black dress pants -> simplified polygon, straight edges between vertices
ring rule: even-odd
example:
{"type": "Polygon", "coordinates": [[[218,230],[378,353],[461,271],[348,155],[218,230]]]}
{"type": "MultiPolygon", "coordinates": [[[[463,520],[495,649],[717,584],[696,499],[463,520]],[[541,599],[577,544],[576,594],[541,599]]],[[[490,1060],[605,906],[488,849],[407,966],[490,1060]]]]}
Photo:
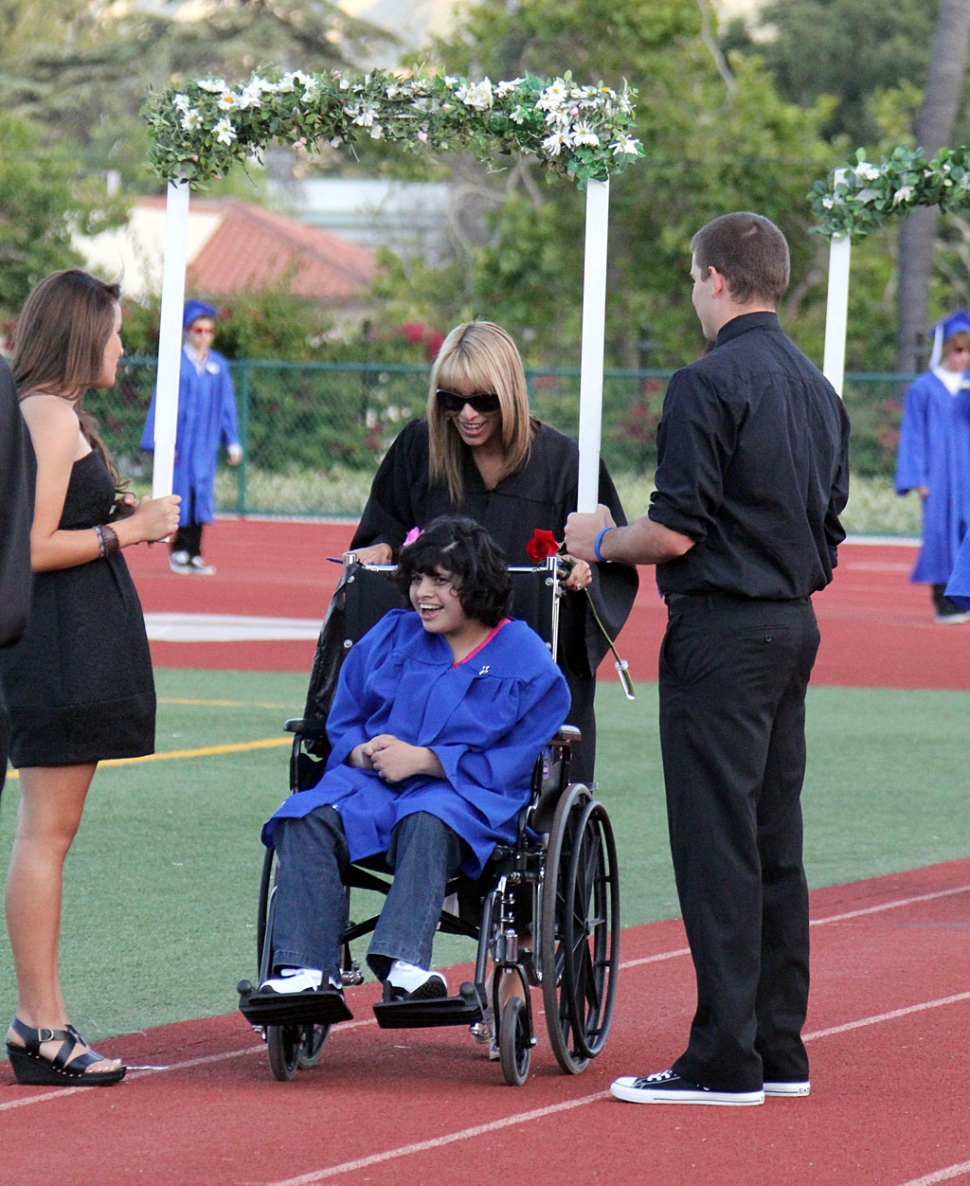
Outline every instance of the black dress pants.
{"type": "Polygon", "coordinates": [[[714,594],[671,596],[659,670],[660,726],[671,848],[679,899],[696,974],[697,1004],[687,1049],[672,1067],[683,1078],[716,1090],[755,1091],[766,1081],[808,1079],[808,1059],[801,1037],[807,1007],[809,980],[808,895],[802,860],[801,791],[805,767],[805,695],[820,640],[811,600],[762,601],[714,594]]]}

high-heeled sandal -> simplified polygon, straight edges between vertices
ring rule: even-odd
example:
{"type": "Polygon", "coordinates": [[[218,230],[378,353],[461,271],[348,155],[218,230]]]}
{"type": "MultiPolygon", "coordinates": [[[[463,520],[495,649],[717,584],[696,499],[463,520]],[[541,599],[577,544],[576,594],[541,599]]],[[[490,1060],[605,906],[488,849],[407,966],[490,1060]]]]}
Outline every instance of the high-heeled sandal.
{"type": "Polygon", "coordinates": [[[15,1017],[10,1027],[24,1042],[23,1046],[7,1041],[6,1046],[8,1057],[17,1083],[23,1085],[65,1086],[105,1086],[117,1083],[126,1075],[127,1067],[123,1065],[111,1071],[86,1073],[88,1067],[106,1059],[89,1049],[71,1060],[75,1047],[87,1045],[74,1026],[68,1025],[64,1030],[47,1028],[32,1029],[15,1017]],[[62,1045],[52,1060],[41,1055],[41,1044],[59,1040],[62,1045]]]}

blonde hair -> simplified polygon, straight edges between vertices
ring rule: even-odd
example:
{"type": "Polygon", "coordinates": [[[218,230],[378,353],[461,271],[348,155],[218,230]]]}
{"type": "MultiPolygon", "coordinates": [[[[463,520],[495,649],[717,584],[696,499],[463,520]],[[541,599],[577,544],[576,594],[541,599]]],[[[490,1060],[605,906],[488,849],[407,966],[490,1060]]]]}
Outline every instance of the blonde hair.
{"type": "Polygon", "coordinates": [[[529,411],[527,384],[520,355],[512,337],[496,324],[485,321],[471,321],[459,325],[450,332],[442,345],[432,369],[427,409],[430,443],[430,481],[446,481],[452,505],[460,507],[464,499],[462,464],[466,448],[453,422],[436,397],[437,387],[482,393],[495,393],[499,399],[500,425],[504,462],[499,475],[500,481],[526,464],[539,422],[529,411]]]}

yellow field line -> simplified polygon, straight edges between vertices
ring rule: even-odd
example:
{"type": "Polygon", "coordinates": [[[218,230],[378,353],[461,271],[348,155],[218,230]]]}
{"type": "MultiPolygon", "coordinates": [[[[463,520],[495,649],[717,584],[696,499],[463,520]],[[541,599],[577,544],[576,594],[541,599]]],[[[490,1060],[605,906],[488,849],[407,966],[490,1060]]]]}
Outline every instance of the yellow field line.
{"type": "MultiPolygon", "coordinates": [[[[103,760],[98,764],[102,767],[128,765],[156,761],[217,755],[292,745],[292,739],[288,737],[282,738],[262,739],[250,742],[238,743],[184,750],[169,751],[133,758],[103,760]]],[[[7,780],[19,778],[17,771],[8,771],[7,780]]]]}

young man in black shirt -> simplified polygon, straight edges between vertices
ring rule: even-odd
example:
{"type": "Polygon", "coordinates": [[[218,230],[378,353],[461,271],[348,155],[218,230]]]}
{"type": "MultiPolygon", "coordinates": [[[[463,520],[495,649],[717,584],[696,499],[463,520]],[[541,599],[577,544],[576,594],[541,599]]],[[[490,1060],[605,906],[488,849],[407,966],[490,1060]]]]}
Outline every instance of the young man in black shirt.
{"type": "Polygon", "coordinates": [[[647,517],[615,528],[606,508],[569,518],[565,534],[568,553],[589,560],[654,564],[670,617],[659,660],[660,728],[671,847],[680,904],[695,967],[698,999],[687,1048],[667,1072],[616,1080],[612,1094],[631,1102],[761,1104],[766,1095],[803,1096],[809,1093],[808,1059],[801,1037],[809,986],[808,892],[803,868],[800,796],[805,766],[805,695],[820,639],[810,596],[830,582],[843,532],[838,518],[848,498],[848,417],[834,388],[781,331],[775,311],[789,280],[786,238],[768,219],[747,212],[715,218],[692,241],[693,304],[712,350],[672,377],[658,434],[657,486],[647,517]]]}

